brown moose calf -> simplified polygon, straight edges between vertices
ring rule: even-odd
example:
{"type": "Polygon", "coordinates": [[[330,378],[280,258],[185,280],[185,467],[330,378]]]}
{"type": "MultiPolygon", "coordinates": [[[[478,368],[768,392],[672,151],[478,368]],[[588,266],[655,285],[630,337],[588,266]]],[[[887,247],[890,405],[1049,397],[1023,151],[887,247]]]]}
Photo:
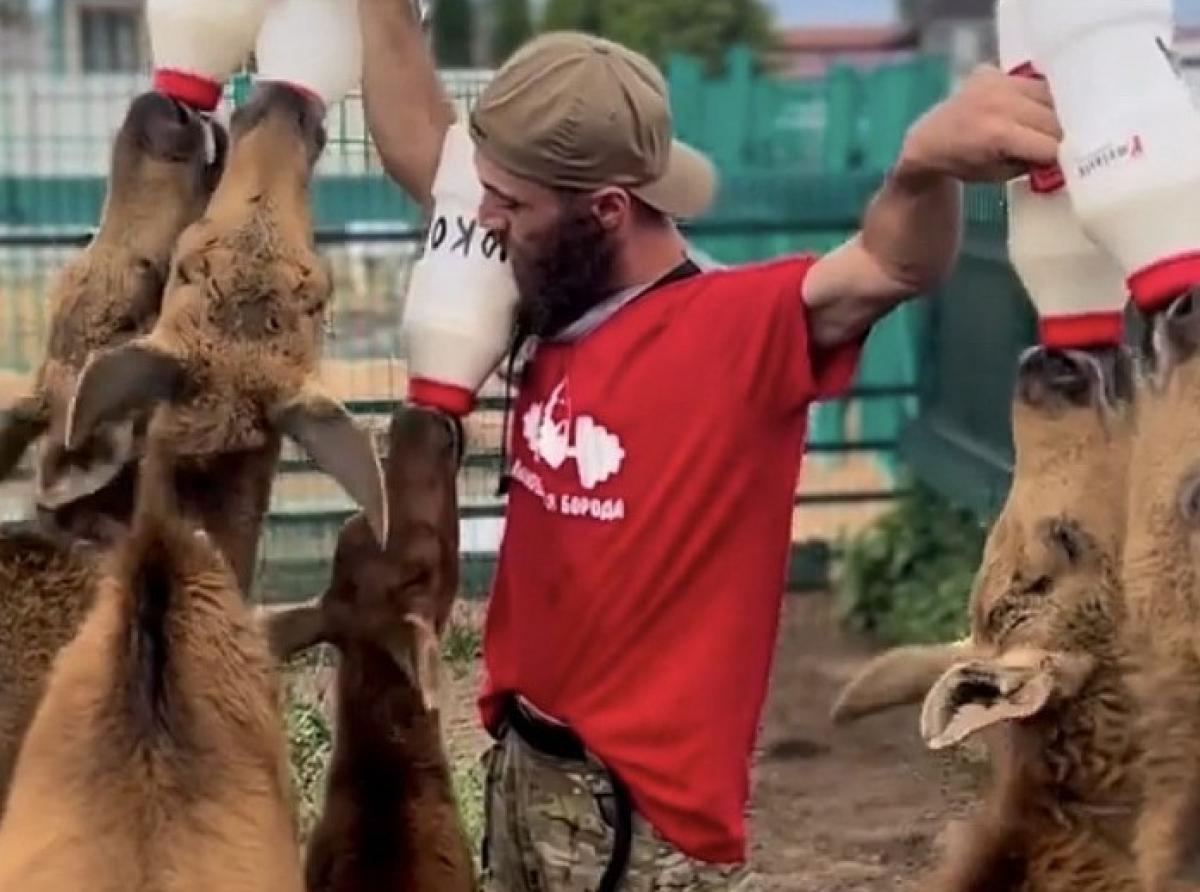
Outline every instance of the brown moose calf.
{"type": "Polygon", "coordinates": [[[1144,750],[1145,799],[1138,823],[1136,850],[1144,892],[1162,892],[1183,881],[1182,870],[1200,841],[1197,819],[1200,814],[1200,578],[1197,574],[1200,525],[1200,350],[1200,298],[1191,292],[1147,320],[1154,346],[1153,367],[1139,401],[1137,434],[1132,449],[1127,541],[1124,559],[1124,585],[1128,604],[1127,647],[1133,661],[1130,683],[1139,704],[1139,729],[1144,750]]]}
{"type": "Polygon", "coordinates": [[[921,732],[932,748],[951,746],[979,733],[987,745],[992,777],[978,816],[956,829],[940,868],[921,888],[941,892],[1138,892],[1132,849],[1132,831],[1140,795],[1137,742],[1119,632],[1124,618],[1120,566],[1124,537],[1126,482],[1133,423],[1133,376],[1127,352],[1056,352],[1038,348],[1022,358],[1012,411],[1016,463],[1010,496],[989,535],[970,598],[970,639],[940,648],[894,650],[867,667],[840,698],[837,713],[844,719],[926,695],[921,717],[921,732]]]}
{"type": "Polygon", "coordinates": [[[115,138],[103,214],[95,238],[59,273],[51,300],[49,341],[31,393],[0,414],[0,479],[8,475],[34,441],[39,441],[35,498],[40,512],[36,524],[0,524],[0,814],[17,752],[55,654],[73,636],[90,603],[99,543],[111,542],[127,527],[132,509],[140,431],[130,424],[101,425],[73,451],[65,447],[66,420],[75,381],[91,350],[118,345],[151,328],[158,313],[169,258],[178,233],[201,214],[222,165],[226,136],[218,126],[204,123],[186,107],[153,92],[135,97],[115,138]],[[206,150],[206,127],[213,127],[214,155],[206,150]]]}
{"type": "Polygon", "coordinates": [[[36,468],[36,499],[44,520],[73,535],[111,540],[115,527],[128,520],[133,498],[132,468],[144,429],[127,420],[97,426],[68,449],[66,442],[68,415],[78,377],[92,352],[117,347],[150,330],[158,317],[171,254],[180,233],[201,216],[223,167],[227,137],[218,123],[205,123],[188,107],[156,93],[144,93],[132,101],[114,141],[105,201],[97,233],[85,249],[69,261],[56,278],[50,302],[48,343],[31,393],[0,413],[0,480],[8,476],[33,442],[41,439],[36,468]]]}
{"type": "Polygon", "coordinates": [[[296,892],[303,887],[289,799],[288,758],[274,667],[264,636],[246,607],[228,563],[205,533],[178,520],[159,457],[152,453],[143,460],[138,506],[130,536],[105,557],[91,608],[77,636],[59,652],[17,760],[6,813],[0,824],[0,889],[51,892],[83,888],[100,892],[296,892]]]}
{"type": "Polygon", "coordinates": [[[307,855],[306,877],[308,892],[363,892],[367,890],[404,890],[408,892],[472,892],[475,887],[474,865],[459,817],[441,736],[438,711],[439,637],[450,614],[458,583],[458,523],[455,486],[461,436],[446,417],[420,409],[400,408],[392,420],[386,476],[392,526],[385,553],[380,553],[361,514],[350,520],[339,535],[330,587],[317,604],[285,610],[270,617],[272,648],[281,659],[324,640],[338,647],[336,732],[324,812],[314,832],[307,855]]]}
{"type": "Polygon", "coordinates": [[[68,445],[83,442],[98,425],[146,417],[155,406],[162,405],[162,430],[178,460],[177,483],[185,509],[194,514],[229,559],[244,590],[248,592],[283,435],[293,437],[362,507],[380,542],[386,540],[387,516],[380,465],[370,435],[319,385],[316,375],[332,282],[314,248],[309,197],[310,176],[326,140],[319,102],[283,84],[261,83],[231,120],[232,143],[226,169],[202,219],[189,226],[179,238],[159,318],[150,333],[111,351],[97,353],[81,375],[67,426],[68,445]]]}

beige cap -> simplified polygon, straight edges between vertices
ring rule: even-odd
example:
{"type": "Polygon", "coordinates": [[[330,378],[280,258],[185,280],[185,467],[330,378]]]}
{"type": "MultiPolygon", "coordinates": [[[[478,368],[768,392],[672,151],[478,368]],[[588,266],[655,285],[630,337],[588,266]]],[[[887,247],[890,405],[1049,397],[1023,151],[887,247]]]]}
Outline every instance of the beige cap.
{"type": "Polygon", "coordinates": [[[715,166],[701,153],[672,138],[672,123],[666,82],[650,60],[614,42],[579,32],[553,32],[539,36],[522,47],[497,71],[470,114],[470,132],[477,146],[488,158],[517,175],[551,187],[588,190],[608,186],[623,186],[648,204],[673,217],[688,218],[699,216],[710,206],[717,190],[715,166]]]}

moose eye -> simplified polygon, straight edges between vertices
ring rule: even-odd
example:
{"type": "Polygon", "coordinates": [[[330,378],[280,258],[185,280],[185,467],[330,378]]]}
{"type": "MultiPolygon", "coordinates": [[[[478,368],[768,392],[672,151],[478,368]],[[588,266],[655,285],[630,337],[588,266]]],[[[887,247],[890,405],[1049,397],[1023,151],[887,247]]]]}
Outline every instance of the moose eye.
{"type": "Polygon", "coordinates": [[[1052,582],[1050,576],[1042,575],[1037,578],[1027,585],[1024,590],[1026,594],[1039,595],[1046,595],[1050,590],[1052,582]]]}

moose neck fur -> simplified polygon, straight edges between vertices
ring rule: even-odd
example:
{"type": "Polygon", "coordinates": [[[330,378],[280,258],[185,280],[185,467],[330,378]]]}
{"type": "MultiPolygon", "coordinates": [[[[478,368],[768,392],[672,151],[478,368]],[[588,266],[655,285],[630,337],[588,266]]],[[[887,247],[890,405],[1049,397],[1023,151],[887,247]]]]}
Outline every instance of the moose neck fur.
{"type": "Polygon", "coordinates": [[[261,448],[206,457],[202,464],[180,468],[176,473],[176,483],[181,511],[194,518],[207,533],[229,563],[243,595],[248,596],[252,587],[262,527],[268,510],[274,472],[281,450],[281,436],[271,433],[261,448]]]}
{"type": "Polygon", "coordinates": [[[470,892],[474,887],[474,867],[457,812],[449,767],[442,744],[438,713],[425,710],[420,693],[390,655],[368,645],[351,645],[342,652],[337,678],[338,713],[325,816],[314,834],[307,872],[311,889],[342,892],[360,889],[437,889],[446,892],[470,892]]]}

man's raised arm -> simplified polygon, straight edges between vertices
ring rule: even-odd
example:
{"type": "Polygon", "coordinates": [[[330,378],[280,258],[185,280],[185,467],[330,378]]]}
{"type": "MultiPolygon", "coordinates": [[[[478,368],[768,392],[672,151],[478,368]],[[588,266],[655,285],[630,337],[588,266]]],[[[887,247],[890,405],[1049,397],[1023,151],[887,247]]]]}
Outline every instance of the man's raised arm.
{"type": "Polygon", "coordinates": [[[1042,81],[1004,74],[992,67],[980,67],[956,93],[930,110],[910,128],[898,160],[866,211],[861,231],[839,248],[821,258],[805,279],[804,293],[815,343],[828,348],[857,338],[897,304],[936,285],[950,271],[957,256],[961,237],[961,188],[963,182],[1001,182],[1017,175],[1028,165],[1054,163],[1062,135],[1047,85],[1042,81]]]}
{"type": "Polygon", "coordinates": [[[428,212],[432,207],[431,189],[447,129],[455,120],[454,107],[441,85],[433,57],[420,26],[414,0],[358,0],[363,38],[363,101],[368,129],[379,151],[384,169],[404,190],[428,212]]]}

